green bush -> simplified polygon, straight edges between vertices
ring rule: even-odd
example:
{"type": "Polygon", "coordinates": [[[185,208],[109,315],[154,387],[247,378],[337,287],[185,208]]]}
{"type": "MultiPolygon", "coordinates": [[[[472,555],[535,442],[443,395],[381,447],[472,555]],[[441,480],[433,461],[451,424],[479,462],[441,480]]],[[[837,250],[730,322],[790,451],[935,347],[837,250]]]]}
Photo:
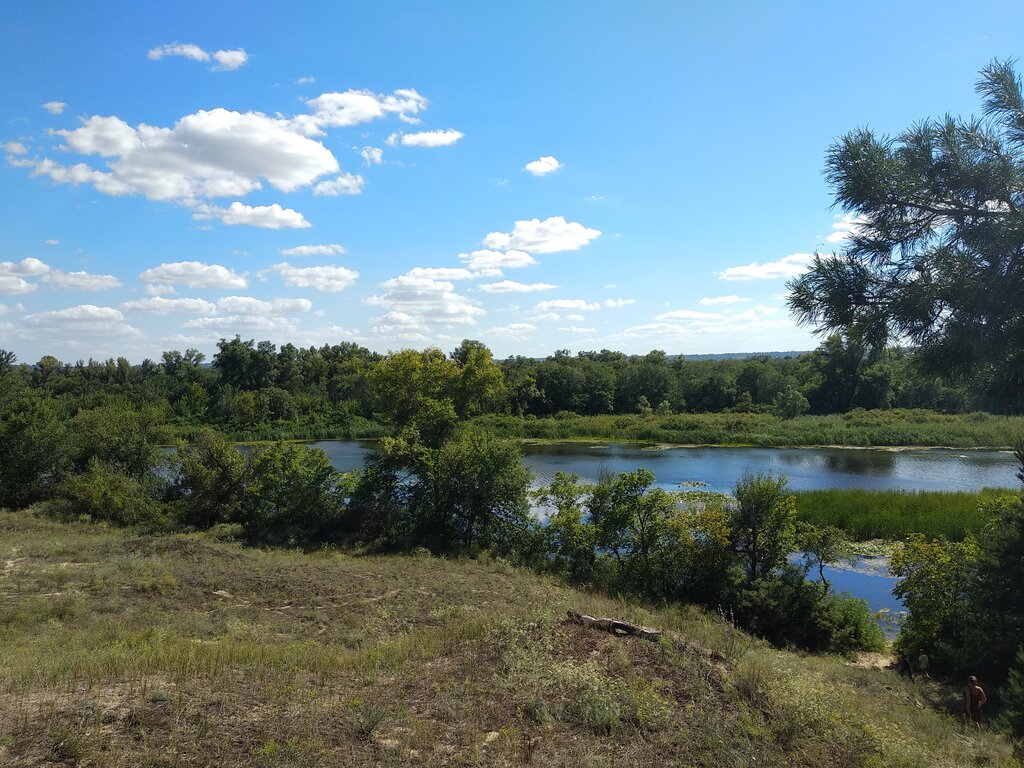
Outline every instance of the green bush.
{"type": "Polygon", "coordinates": [[[149,495],[144,482],[129,475],[122,470],[92,459],[81,473],[69,476],[59,485],[57,502],[50,507],[61,517],[82,517],[123,526],[158,523],[164,518],[163,506],[149,495]]]}

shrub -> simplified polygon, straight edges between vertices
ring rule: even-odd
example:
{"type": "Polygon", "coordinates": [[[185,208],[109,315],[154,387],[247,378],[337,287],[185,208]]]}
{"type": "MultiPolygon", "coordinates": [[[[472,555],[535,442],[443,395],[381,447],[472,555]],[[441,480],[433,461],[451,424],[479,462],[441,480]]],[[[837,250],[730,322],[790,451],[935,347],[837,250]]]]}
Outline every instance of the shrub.
{"type": "Polygon", "coordinates": [[[163,516],[163,508],[157,501],[148,495],[144,482],[127,474],[122,470],[91,459],[82,473],[67,477],[61,484],[58,491],[58,502],[50,508],[60,516],[73,517],[80,516],[124,526],[159,522],[163,516]]]}

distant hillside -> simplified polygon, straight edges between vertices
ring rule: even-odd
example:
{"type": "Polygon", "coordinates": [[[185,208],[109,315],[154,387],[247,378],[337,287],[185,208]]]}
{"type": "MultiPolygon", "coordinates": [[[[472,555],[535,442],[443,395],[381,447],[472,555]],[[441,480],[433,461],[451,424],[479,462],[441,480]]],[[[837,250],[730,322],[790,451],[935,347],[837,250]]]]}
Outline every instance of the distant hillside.
{"type": "Polygon", "coordinates": [[[762,357],[777,358],[794,358],[807,353],[808,349],[803,351],[782,351],[762,352],[728,353],[692,354],[674,355],[669,355],[668,359],[676,359],[682,357],[687,360],[697,361],[702,360],[709,360],[714,361],[723,360],[742,359],[762,357]]]}
{"type": "Polygon", "coordinates": [[[249,549],[205,535],[144,536],[82,523],[57,523],[24,513],[0,513],[0,550],[5,561],[0,592],[0,765],[32,766],[310,766],[588,766],[808,766],[1013,766],[1010,744],[992,733],[976,731],[933,707],[956,707],[959,689],[903,681],[893,672],[771,649],[717,618],[686,607],[652,609],[575,590],[493,559],[468,560],[249,549]],[[665,631],[660,642],[614,636],[565,621],[567,609],[641,623],[665,631]]]}

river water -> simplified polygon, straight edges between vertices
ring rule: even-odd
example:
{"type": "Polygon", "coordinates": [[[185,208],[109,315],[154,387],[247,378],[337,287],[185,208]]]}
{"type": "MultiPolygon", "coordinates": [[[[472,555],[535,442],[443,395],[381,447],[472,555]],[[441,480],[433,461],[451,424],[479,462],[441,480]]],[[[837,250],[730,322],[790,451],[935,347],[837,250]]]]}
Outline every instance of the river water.
{"type": "MultiPolygon", "coordinates": [[[[629,472],[644,467],[655,474],[657,487],[678,490],[683,483],[698,482],[717,492],[731,492],[740,476],[750,472],[770,472],[787,476],[792,489],[805,490],[833,488],[888,490],[976,491],[988,487],[1017,487],[1017,465],[1012,452],[938,449],[762,448],[712,447],[686,448],[658,448],[632,444],[575,442],[524,446],[524,462],[533,471],[536,485],[549,485],[556,472],[576,473],[583,482],[595,482],[603,474],[629,472]]],[[[891,593],[896,581],[883,566],[869,569],[842,567],[825,569],[835,589],[866,600],[872,611],[888,610],[896,615],[903,607],[891,593]]],[[[335,468],[344,472],[362,468],[365,457],[375,452],[375,443],[358,441],[322,441],[311,444],[325,451],[335,468]]]]}
{"type": "MultiPolygon", "coordinates": [[[[622,473],[645,467],[655,474],[657,487],[676,490],[685,482],[701,482],[713,491],[731,492],[738,478],[748,472],[770,472],[787,476],[791,488],[799,490],[838,488],[963,491],[976,491],[988,487],[1016,487],[1016,462],[1010,451],[927,449],[896,450],[836,448],[756,448],[714,447],[657,449],[636,444],[575,442],[524,446],[524,459],[539,485],[547,485],[558,471],[578,474],[583,482],[594,482],[604,473],[622,473]]],[[[373,441],[318,441],[311,445],[324,450],[335,468],[343,472],[361,468],[365,457],[376,450],[373,441]]]]}

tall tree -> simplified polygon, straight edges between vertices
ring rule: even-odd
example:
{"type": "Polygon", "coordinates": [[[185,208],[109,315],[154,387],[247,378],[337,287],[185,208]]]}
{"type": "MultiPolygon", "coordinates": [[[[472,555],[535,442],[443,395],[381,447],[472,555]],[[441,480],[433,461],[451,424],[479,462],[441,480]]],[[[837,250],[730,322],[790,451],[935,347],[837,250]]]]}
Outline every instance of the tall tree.
{"type": "Polygon", "coordinates": [[[790,307],[800,321],[817,325],[820,332],[844,331],[870,345],[879,346],[890,340],[908,340],[920,348],[919,360],[924,368],[947,376],[979,376],[994,408],[1024,411],[1024,222],[1024,97],[1021,82],[1010,62],[996,61],[982,71],[977,90],[982,99],[984,118],[925,120],[893,138],[860,128],[840,138],[827,153],[827,177],[835,189],[836,204],[854,215],[850,246],[834,257],[816,257],[809,272],[791,282],[790,307]]]}

